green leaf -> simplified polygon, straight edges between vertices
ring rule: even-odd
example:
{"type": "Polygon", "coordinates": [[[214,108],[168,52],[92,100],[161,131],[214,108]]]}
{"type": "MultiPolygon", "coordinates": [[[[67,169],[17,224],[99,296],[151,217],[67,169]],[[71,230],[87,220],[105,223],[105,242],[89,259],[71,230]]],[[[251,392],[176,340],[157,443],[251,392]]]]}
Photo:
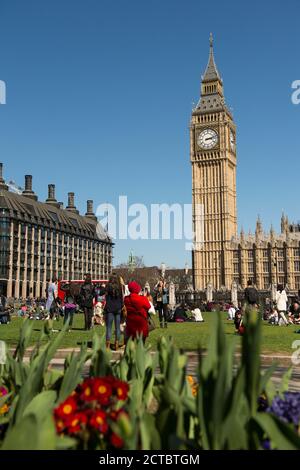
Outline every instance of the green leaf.
{"type": "Polygon", "coordinates": [[[65,371],[63,377],[60,387],[58,399],[58,403],[63,402],[72,392],[81,381],[83,373],[84,366],[90,355],[87,351],[87,347],[82,345],[81,350],[78,354],[73,354],[65,371]]]}
{"type": "Polygon", "coordinates": [[[50,415],[41,422],[38,420],[36,415],[28,414],[14,427],[6,433],[6,437],[0,450],[54,450],[56,443],[56,435],[54,423],[50,415]]]}
{"type": "Polygon", "coordinates": [[[300,450],[300,439],[295,430],[291,428],[291,426],[286,424],[280,420],[276,416],[266,413],[258,413],[254,419],[263,430],[266,434],[271,440],[273,446],[279,450],[300,450]]]}

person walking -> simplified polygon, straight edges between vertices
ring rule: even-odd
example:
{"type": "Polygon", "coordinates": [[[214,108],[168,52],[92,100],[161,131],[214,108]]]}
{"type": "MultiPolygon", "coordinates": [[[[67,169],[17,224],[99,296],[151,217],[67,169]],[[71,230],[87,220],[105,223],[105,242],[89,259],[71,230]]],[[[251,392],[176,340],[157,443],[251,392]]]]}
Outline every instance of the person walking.
{"type": "Polygon", "coordinates": [[[289,325],[289,323],[285,315],[287,311],[287,304],[288,300],[286,292],[283,286],[284,285],[279,284],[277,287],[276,298],[275,298],[278,314],[279,317],[283,320],[284,324],[289,325]]]}
{"type": "MultiPolygon", "coordinates": [[[[124,304],[123,299],[123,293],[121,281],[119,276],[113,273],[110,278],[108,283],[105,288],[106,300],[104,312],[105,312],[106,334],[106,345],[107,349],[110,349],[112,330],[113,322],[115,327],[115,350],[119,350],[119,345],[121,333],[120,326],[122,309],[124,304]]],[[[102,294],[103,291],[99,292],[102,294]]]]}
{"type": "Polygon", "coordinates": [[[167,322],[168,300],[168,289],[167,291],[165,280],[160,280],[155,287],[154,290],[156,294],[156,307],[158,311],[159,315],[160,327],[163,328],[163,327],[167,328],[167,322]]]}
{"type": "Polygon", "coordinates": [[[53,327],[53,319],[56,314],[57,314],[58,310],[57,298],[58,290],[58,283],[56,277],[53,277],[51,282],[49,282],[47,289],[47,296],[46,309],[48,313],[47,319],[49,322],[49,326],[52,332],[56,332],[59,330],[54,330],[53,327]]]}
{"type": "Polygon", "coordinates": [[[93,303],[95,296],[95,289],[91,279],[91,276],[88,272],[85,276],[85,279],[80,291],[81,305],[84,312],[84,330],[90,330],[92,326],[93,307],[93,303]]]}
{"type": "Polygon", "coordinates": [[[127,312],[125,340],[127,341],[130,337],[134,339],[139,335],[142,335],[144,343],[149,333],[148,322],[148,313],[151,307],[151,306],[148,300],[144,295],[140,295],[141,291],[141,286],[137,282],[133,281],[128,284],[130,295],[124,298],[124,303],[126,307],[127,312]]]}

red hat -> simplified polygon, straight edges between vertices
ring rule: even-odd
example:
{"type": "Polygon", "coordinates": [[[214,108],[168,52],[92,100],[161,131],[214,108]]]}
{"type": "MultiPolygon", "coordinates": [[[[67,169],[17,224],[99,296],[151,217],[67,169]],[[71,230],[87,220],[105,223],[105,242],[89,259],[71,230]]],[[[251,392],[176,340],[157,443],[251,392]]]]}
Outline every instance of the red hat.
{"type": "Polygon", "coordinates": [[[141,287],[137,282],[133,281],[128,284],[128,288],[131,294],[132,293],[139,294],[140,290],[141,292],[141,287]]]}

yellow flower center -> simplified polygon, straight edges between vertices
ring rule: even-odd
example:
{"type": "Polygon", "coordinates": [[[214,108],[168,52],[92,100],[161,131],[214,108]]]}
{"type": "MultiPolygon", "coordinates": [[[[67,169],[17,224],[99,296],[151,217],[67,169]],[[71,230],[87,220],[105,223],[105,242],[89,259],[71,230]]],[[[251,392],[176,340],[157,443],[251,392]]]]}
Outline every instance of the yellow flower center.
{"type": "Polygon", "coordinates": [[[98,416],[97,415],[96,422],[101,425],[104,423],[102,422],[104,422],[102,417],[98,416]]]}
{"type": "Polygon", "coordinates": [[[91,391],[90,387],[87,387],[85,390],[84,394],[87,396],[90,396],[91,395],[91,391]]]}
{"type": "Polygon", "coordinates": [[[107,390],[107,387],[103,385],[101,385],[98,389],[98,390],[100,394],[104,394],[107,390]]]}
{"type": "Polygon", "coordinates": [[[64,406],[63,409],[64,414],[68,414],[67,415],[71,413],[72,411],[72,406],[69,404],[68,404],[64,406]]]}
{"type": "Polygon", "coordinates": [[[79,421],[76,417],[71,423],[71,424],[73,427],[77,425],[79,421]]]}

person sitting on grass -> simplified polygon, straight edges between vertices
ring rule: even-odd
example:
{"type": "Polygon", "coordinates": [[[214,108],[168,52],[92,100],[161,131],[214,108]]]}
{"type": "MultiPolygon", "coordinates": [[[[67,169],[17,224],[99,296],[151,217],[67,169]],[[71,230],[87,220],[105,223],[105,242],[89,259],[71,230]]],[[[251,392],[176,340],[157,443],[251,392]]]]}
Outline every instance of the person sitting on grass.
{"type": "Polygon", "coordinates": [[[187,319],[187,307],[185,303],[183,301],[175,310],[173,320],[176,322],[185,322],[187,319]]]}
{"type": "Polygon", "coordinates": [[[276,309],[277,308],[272,308],[272,309],[268,317],[268,323],[270,323],[272,325],[278,325],[278,313],[276,309]]]}
{"type": "Polygon", "coordinates": [[[300,306],[298,301],[294,301],[291,306],[290,305],[288,316],[290,324],[291,323],[295,324],[299,324],[300,322],[300,306]]]}
{"type": "Polygon", "coordinates": [[[198,322],[204,322],[200,308],[197,308],[197,307],[193,309],[191,313],[192,313],[193,319],[193,321],[198,322]]]}
{"type": "Polygon", "coordinates": [[[237,310],[235,313],[234,323],[235,327],[235,332],[241,334],[243,334],[244,331],[243,320],[242,310],[237,310]]]}

